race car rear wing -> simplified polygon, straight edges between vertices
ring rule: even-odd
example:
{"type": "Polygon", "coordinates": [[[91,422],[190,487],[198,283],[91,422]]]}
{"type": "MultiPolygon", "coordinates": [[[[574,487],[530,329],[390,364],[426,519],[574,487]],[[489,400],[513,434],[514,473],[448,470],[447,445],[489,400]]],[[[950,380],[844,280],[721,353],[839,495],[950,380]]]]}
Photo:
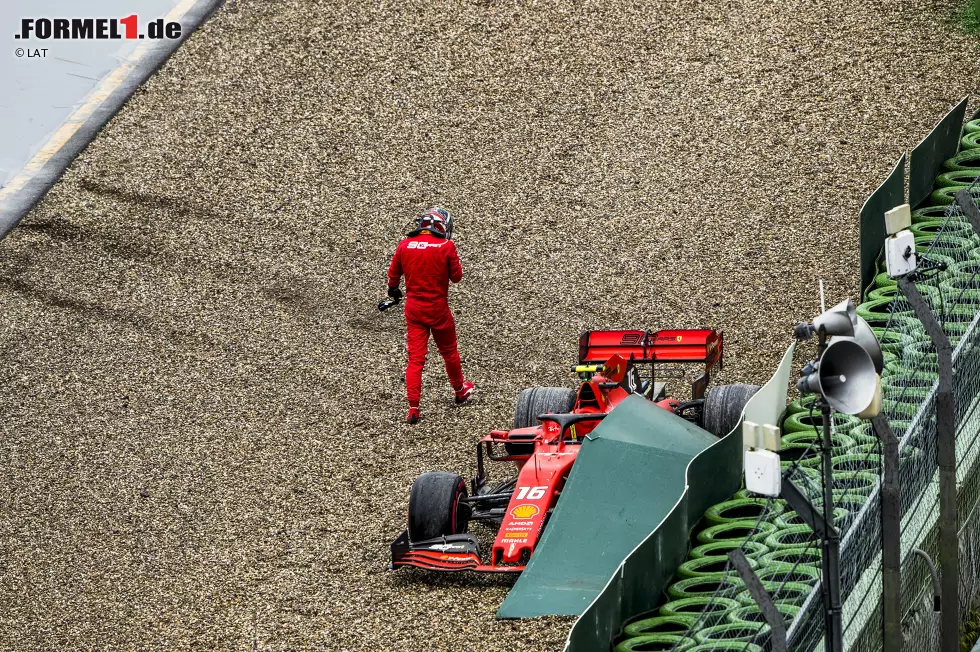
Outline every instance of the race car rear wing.
{"type": "MultiPolygon", "coordinates": [[[[712,329],[672,329],[658,331],[636,330],[598,330],[586,331],[581,335],[579,343],[579,366],[576,371],[596,371],[615,354],[635,363],[648,363],[654,366],[658,363],[704,363],[706,372],[694,382],[693,398],[698,399],[702,397],[707,385],[711,369],[716,365],[723,370],[723,332],[712,329]],[[590,370],[584,366],[597,366],[590,370]]],[[[651,382],[655,379],[655,372],[651,372],[651,382]]]]}
{"type": "Polygon", "coordinates": [[[704,362],[708,370],[716,364],[723,368],[723,332],[710,329],[673,329],[656,331],[630,330],[600,330],[586,331],[581,335],[579,345],[579,364],[603,363],[616,353],[627,359],[632,355],[635,363],[665,362],[670,363],[691,363],[704,362]]]}

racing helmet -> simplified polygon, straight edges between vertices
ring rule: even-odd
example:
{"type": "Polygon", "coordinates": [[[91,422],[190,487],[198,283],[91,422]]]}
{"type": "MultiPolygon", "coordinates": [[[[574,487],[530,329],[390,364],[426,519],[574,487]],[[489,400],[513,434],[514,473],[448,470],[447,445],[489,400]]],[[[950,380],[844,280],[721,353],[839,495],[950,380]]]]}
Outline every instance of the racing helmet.
{"type": "Polygon", "coordinates": [[[417,231],[426,230],[431,231],[434,235],[448,239],[452,238],[452,216],[447,210],[441,207],[435,207],[428,210],[419,217],[417,221],[417,231]]]}

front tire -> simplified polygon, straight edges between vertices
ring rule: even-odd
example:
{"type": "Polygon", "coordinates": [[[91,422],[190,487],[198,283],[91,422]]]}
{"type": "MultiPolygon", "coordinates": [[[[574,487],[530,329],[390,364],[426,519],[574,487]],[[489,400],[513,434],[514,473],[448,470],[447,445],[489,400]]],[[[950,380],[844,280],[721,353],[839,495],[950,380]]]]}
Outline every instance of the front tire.
{"type": "Polygon", "coordinates": [[[745,406],[751,397],[760,390],[760,386],[744,384],[734,384],[714,387],[709,389],[706,395],[702,410],[702,428],[720,438],[725,436],[732,432],[738,424],[745,406]]]}
{"type": "Polygon", "coordinates": [[[458,474],[443,472],[428,472],[419,476],[413,484],[410,496],[408,512],[408,529],[410,541],[416,542],[454,534],[461,534],[467,531],[469,507],[462,499],[468,496],[465,480],[458,474]]]}

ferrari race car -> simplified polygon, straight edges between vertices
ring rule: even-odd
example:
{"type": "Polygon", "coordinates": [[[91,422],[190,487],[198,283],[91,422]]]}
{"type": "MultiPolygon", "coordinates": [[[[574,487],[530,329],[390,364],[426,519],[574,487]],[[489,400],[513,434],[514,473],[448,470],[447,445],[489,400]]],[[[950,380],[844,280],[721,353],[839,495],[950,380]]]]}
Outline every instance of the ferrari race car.
{"type": "Polygon", "coordinates": [[[582,381],[577,389],[542,387],[524,389],[517,397],[513,430],[493,430],[477,444],[476,475],[468,486],[461,475],[443,472],[422,473],[412,485],[408,511],[408,526],[391,545],[391,569],[408,566],[440,571],[520,572],[524,569],[558,501],[583,440],[614,408],[631,395],[638,395],[720,437],[729,433],[736,425],[746,402],[759,388],[752,385],[729,385],[707,389],[712,368],[723,365],[723,332],[707,329],[587,331],[580,337],[578,363],[573,369],[582,381]],[[668,396],[664,378],[684,378],[678,363],[703,363],[705,369],[692,383],[692,399],[683,402],[668,396]],[[484,563],[476,536],[466,533],[471,520],[498,528],[488,561],[484,563]],[[520,467],[517,477],[493,486],[489,485],[484,461],[511,462],[520,467]],[[639,367],[648,365],[648,374],[642,374],[639,367]],[[656,367],[667,362],[669,369],[656,367]]]}

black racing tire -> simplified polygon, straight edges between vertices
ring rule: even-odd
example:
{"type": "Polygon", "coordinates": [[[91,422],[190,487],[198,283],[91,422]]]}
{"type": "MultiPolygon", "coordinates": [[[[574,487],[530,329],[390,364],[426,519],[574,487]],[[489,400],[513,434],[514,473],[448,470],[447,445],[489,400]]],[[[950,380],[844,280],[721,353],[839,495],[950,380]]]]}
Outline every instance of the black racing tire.
{"type": "Polygon", "coordinates": [[[539,425],[537,415],[548,413],[570,413],[574,407],[577,393],[575,389],[552,387],[535,387],[522,390],[518,396],[515,406],[514,423],[514,428],[524,428],[539,425]]]}
{"type": "MultiPolygon", "coordinates": [[[[518,428],[534,427],[540,424],[536,415],[548,413],[568,413],[573,410],[577,394],[576,389],[553,387],[534,387],[522,390],[516,399],[513,427],[518,428]]],[[[533,444],[527,444],[507,443],[505,447],[509,455],[527,455],[533,453],[533,444]]]]}
{"type": "Polygon", "coordinates": [[[732,432],[739,423],[743,409],[749,399],[762,388],[756,385],[740,384],[718,386],[708,389],[702,410],[702,428],[720,438],[725,436],[732,432]]]}
{"type": "Polygon", "coordinates": [[[421,541],[442,536],[465,533],[467,529],[469,510],[467,505],[460,500],[468,496],[465,479],[458,474],[443,472],[427,472],[419,476],[413,484],[410,496],[408,512],[408,531],[410,541],[421,541]]]}

